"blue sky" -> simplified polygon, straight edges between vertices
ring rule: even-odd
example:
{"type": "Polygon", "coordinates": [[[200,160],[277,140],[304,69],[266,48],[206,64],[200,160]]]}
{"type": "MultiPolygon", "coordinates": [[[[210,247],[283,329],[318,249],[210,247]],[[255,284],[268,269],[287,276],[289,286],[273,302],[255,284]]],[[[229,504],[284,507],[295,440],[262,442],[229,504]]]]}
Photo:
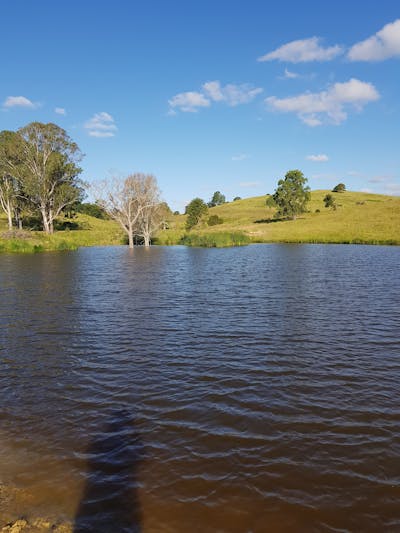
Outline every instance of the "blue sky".
{"type": "Polygon", "coordinates": [[[270,193],[287,170],[297,168],[304,172],[312,189],[330,188],[341,180],[351,189],[400,195],[400,3],[396,0],[335,1],[206,1],[200,2],[168,1],[42,1],[15,0],[2,4],[0,111],[0,129],[15,129],[33,121],[54,122],[66,129],[85,154],[83,178],[89,182],[115,174],[122,175],[137,171],[155,174],[167,203],[179,211],[196,195],[208,200],[217,189],[229,199],[270,193]]]}

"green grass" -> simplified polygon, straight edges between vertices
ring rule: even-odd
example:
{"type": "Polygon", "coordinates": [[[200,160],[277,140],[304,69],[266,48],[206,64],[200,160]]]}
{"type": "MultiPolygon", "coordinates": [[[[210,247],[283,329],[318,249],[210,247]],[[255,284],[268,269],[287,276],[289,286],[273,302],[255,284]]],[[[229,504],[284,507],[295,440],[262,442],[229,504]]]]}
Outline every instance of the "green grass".
{"type": "Polygon", "coordinates": [[[188,246],[201,247],[205,247],[209,248],[214,247],[220,248],[222,247],[241,246],[249,244],[251,241],[250,237],[241,232],[219,232],[217,233],[193,234],[187,234],[181,239],[180,243],[188,246]]]}
{"type": "Polygon", "coordinates": [[[123,240],[123,234],[117,224],[112,221],[101,220],[87,215],[79,214],[75,220],[83,229],[58,231],[51,235],[47,235],[40,231],[24,231],[19,238],[18,231],[15,238],[2,238],[1,236],[7,229],[5,218],[0,217],[0,252],[18,253],[32,253],[44,251],[55,251],[74,250],[82,246],[94,246],[122,244],[123,240]]]}
{"type": "MultiPolygon", "coordinates": [[[[400,245],[400,197],[356,192],[332,193],[338,206],[336,211],[324,207],[323,198],[330,191],[321,190],[312,192],[307,212],[294,221],[277,221],[273,218],[275,209],[265,205],[266,196],[254,197],[231,202],[209,209],[209,215],[215,214],[224,220],[223,224],[210,227],[204,224],[188,233],[185,229],[186,215],[173,216],[169,224],[169,229],[160,231],[154,240],[154,244],[170,245],[183,243],[192,246],[205,246],[212,247],[241,245],[249,242],[324,243],[379,244],[400,245]]],[[[71,250],[82,246],[115,245],[124,243],[124,233],[114,221],[96,219],[87,215],[80,214],[73,220],[79,224],[80,229],[67,231],[59,231],[49,237],[42,232],[31,231],[23,233],[23,238],[1,239],[1,234],[7,230],[5,217],[0,214],[0,252],[19,252],[28,253],[52,250],[71,250]]]]}
{"type": "MultiPolygon", "coordinates": [[[[323,190],[312,191],[307,213],[294,220],[278,221],[274,219],[275,208],[265,206],[266,196],[249,198],[227,203],[210,209],[208,215],[215,214],[224,220],[223,224],[216,227],[203,226],[190,232],[190,234],[211,234],[215,232],[231,232],[240,231],[249,236],[252,242],[270,243],[274,242],[299,243],[392,244],[400,245],[400,197],[357,192],[332,193],[338,206],[336,211],[324,207],[323,197],[331,191],[323,190]]],[[[182,237],[184,233],[185,215],[175,216],[173,235],[182,237]]],[[[169,230],[160,234],[160,240],[165,238],[169,230]]]]}

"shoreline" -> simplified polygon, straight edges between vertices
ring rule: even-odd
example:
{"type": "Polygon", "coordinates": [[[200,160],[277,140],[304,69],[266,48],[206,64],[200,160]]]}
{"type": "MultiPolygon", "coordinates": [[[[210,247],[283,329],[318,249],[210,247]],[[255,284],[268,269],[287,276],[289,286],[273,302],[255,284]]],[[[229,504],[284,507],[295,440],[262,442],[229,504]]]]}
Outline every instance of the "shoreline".
{"type": "MultiPolygon", "coordinates": [[[[200,244],[196,242],[192,244],[176,242],[177,243],[156,243],[151,245],[151,247],[168,246],[166,247],[179,246],[184,246],[192,248],[234,248],[258,244],[286,244],[307,245],[311,244],[316,245],[350,245],[373,246],[400,246],[400,240],[386,239],[373,239],[369,240],[365,239],[355,239],[351,240],[347,239],[339,240],[298,239],[272,240],[253,240],[238,244],[224,244],[214,243],[212,239],[207,244],[200,244]]],[[[108,243],[110,244],[96,243],[86,245],[80,244],[72,244],[62,241],[58,243],[53,247],[27,243],[27,240],[15,240],[9,241],[0,239],[0,255],[31,254],[50,252],[56,252],[75,251],[81,248],[108,247],[129,247],[124,244],[108,243]]],[[[144,248],[140,244],[134,248],[144,248]]]]}
{"type": "Polygon", "coordinates": [[[53,516],[37,516],[30,510],[26,512],[18,510],[19,507],[24,507],[26,506],[18,503],[18,499],[22,498],[26,495],[24,490],[9,486],[0,483],[0,511],[1,515],[0,524],[0,533],[43,533],[47,532],[60,533],[73,533],[73,525],[71,522],[59,519],[53,516]]]}

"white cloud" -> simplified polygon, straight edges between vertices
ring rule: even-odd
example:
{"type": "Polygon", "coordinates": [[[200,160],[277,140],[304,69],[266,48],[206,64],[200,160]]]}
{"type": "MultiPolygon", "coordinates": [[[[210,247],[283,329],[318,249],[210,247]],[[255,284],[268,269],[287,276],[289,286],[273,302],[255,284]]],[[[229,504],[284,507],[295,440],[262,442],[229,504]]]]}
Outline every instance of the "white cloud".
{"type": "Polygon", "coordinates": [[[309,155],[305,158],[308,160],[316,162],[325,162],[329,160],[329,157],[325,154],[318,154],[316,155],[309,155]]]}
{"type": "Polygon", "coordinates": [[[398,19],[393,22],[386,25],[374,35],[363,41],[359,42],[352,46],[348,53],[348,58],[352,61],[380,61],[394,57],[400,57],[400,19],[398,19]]]}
{"type": "Polygon", "coordinates": [[[245,153],[242,153],[231,157],[232,161],[241,161],[249,158],[250,157],[249,155],[245,153]]]}
{"type": "Polygon", "coordinates": [[[202,87],[208,97],[217,102],[220,101],[224,101],[230,106],[234,107],[240,104],[250,103],[254,98],[264,90],[261,88],[255,88],[249,84],[242,84],[238,85],[232,84],[228,84],[222,87],[219,81],[215,80],[210,82],[205,83],[202,87]]]}
{"type": "Polygon", "coordinates": [[[250,102],[259,94],[264,90],[260,88],[255,88],[249,84],[242,84],[238,85],[232,84],[228,84],[224,86],[217,80],[204,83],[201,88],[202,92],[194,91],[190,91],[177,94],[168,101],[170,108],[168,115],[173,115],[175,110],[179,110],[183,112],[198,112],[200,108],[210,107],[212,102],[223,102],[232,107],[250,102]]]}
{"type": "Polygon", "coordinates": [[[275,50],[264,55],[258,58],[258,61],[262,62],[276,60],[294,63],[317,61],[327,61],[331,60],[343,52],[343,48],[341,46],[337,45],[325,48],[320,44],[322,40],[318,37],[313,37],[302,40],[296,40],[283,45],[275,50]]]}
{"type": "Polygon", "coordinates": [[[246,182],[240,182],[239,185],[240,187],[245,188],[257,188],[261,186],[262,185],[261,182],[255,181],[250,181],[246,182]]]}
{"type": "Polygon", "coordinates": [[[274,96],[266,98],[265,101],[272,110],[287,113],[295,113],[306,124],[312,127],[320,125],[324,123],[330,123],[338,125],[347,119],[347,109],[352,108],[359,112],[367,103],[378,100],[380,96],[374,85],[353,78],[346,82],[333,84],[325,91],[317,93],[306,92],[295,96],[281,99],[274,96]]]}
{"type": "Polygon", "coordinates": [[[212,100],[216,101],[220,101],[224,100],[224,96],[221,90],[221,86],[219,81],[215,80],[217,81],[212,81],[204,83],[202,87],[206,93],[212,100]]]}
{"type": "Polygon", "coordinates": [[[106,112],[102,112],[92,115],[94,116],[84,124],[84,128],[88,131],[89,136],[100,138],[112,137],[115,136],[115,132],[117,131],[117,127],[112,116],[106,112]]]}
{"type": "Polygon", "coordinates": [[[284,73],[284,74],[282,77],[282,79],[294,79],[299,78],[300,75],[297,73],[289,71],[286,67],[284,73]]]}
{"type": "Polygon", "coordinates": [[[54,110],[55,113],[61,115],[66,116],[67,113],[66,112],[65,108],[58,107],[57,106],[54,110]]]}
{"type": "Polygon", "coordinates": [[[39,105],[39,104],[33,102],[27,98],[23,96],[10,96],[8,97],[7,97],[3,104],[3,107],[6,108],[18,107],[34,109],[40,106],[39,105]]]}
{"type": "Polygon", "coordinates": [[[180,93],[176,95],[168,101],[171,108],[172,109],[176,108],[184,112],[197,112],[199,107],[210,107],[210,100],[206,98],[203,94],[198,92],[190,91],[188,92],[180,93]]]}

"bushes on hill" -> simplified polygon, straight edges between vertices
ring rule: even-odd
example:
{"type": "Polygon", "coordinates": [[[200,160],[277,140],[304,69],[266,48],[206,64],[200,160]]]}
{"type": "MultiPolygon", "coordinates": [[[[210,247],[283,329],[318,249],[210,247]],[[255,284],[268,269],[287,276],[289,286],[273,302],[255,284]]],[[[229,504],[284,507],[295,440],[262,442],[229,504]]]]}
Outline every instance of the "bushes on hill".
{"type": "Polygon", "coordinates": [[[210,226],[213,226],[218,225],[223,223],[223,219],[221,218],[217,215],[211,215],[208,219],[207,223],[209,227],[210,226]]]}
{"type": "Polygon", "coordinates": [[[345,192],[346,191],[346,187],[344,183],[338,183],[332,190],[332,192],[339,193],[345,192]]]}

